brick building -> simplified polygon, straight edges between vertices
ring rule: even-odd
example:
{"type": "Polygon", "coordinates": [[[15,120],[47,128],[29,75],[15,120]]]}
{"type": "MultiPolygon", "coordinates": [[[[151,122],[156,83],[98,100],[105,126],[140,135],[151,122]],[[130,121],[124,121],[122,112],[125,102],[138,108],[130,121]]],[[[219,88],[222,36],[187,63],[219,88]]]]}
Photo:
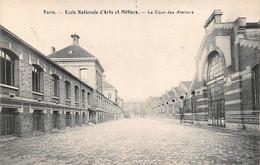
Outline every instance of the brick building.
{"type": "Polygon", "coordinates": [[[259,70],[260,56],[260,22],[247,22],[245,17],[239,17],[233,22],[222,22],[221,19],[222,11],[216,9],[204,24],[205,34],[196,58],[197,71],[190,90],[195,92],[193,97],[194,109],[194,118],[195,122],[206,123],[211,125],[224,126],[230,128],[259,129],[259,115],[260,109],[259,105],[260,101],[260,74],[259,70]]]}
{"type": "Polygon", "coordinates": [[[183,108],[186,122],[190,122],[198,124],[206,124],[225,127],[232,129],[238,129],[259,130],[260,96],[260,22],[247,22],[245,17],[239,17],[233,22],[221,22],[222,11],[216,9],[204,24],[205,34],[195,59],[196,63],[196,73],[188,91],[182,96],[183,104],[183,108]]]}
{"type": "Polygon", "coordinates": [[[118,103],[118,92],[116,88],[108,82],[105,80],[103,80],[103,93],[107,98],[116,103],[118,103]]]}
{"type": "Polygon", "coordinates": [[[153,110],[154,111],[163,116],[174,116],[177,118],[179,118],[180,112],[180,108],[183,108],[183,99],[180,99],[184,96],[186,96],[189,91],[189,86],[190,88],[191,82],[189,81],[182,81],[184,82],[180,82],[178,86],[174,87],[163,94],[162,96],[158,97],[151,97],[146,101],[148,101],[150,106],[153,110]]]}
{"type": "Polygon", "coordinates": [[[38,132],[52,132],[53,129],[63,129],[67,127],[81,126],[90,122],[96,123],[119,118],[121,115],[121,108],[115,103],[104,97],[102,93],[101,80],[95,85],[94,82],[82,81],[78,74],[72,73],[43,54],[2,26],[0,26],[0,58],[1,62],[0,103],[0,135],[15,135],[20,136],[31,135],[38,132]]]}

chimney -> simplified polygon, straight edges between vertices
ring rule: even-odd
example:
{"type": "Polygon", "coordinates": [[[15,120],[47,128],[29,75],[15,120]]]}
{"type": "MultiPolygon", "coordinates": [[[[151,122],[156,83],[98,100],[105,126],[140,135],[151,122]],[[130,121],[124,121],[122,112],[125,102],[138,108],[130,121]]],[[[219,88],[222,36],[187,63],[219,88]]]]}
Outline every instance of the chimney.
{"type": "Polygon", "coordinates": [[[240,27],[245,28],[246,26],[246,17],[239,17],[239,19],[238,17],[236,21],[239,26],[240,27]]]}
{"type": "Polygon", "coordinates": [[[51,53],[53,53],[57,50],[54,49],[56,48],[52,46],[51,49],[51,53]]]}
{"type": "Polygon", "coordinates": [[[246,17],[239,17],[235,22],[237,23],[238,27],[237,39],[238,38],[245,38],[246,23],[246,17]]]}
{"type": "Polygon", "coordinates": [[[223,13],[220,9],[216,9],[218,10],[214,10],[210,17],[209,17],[204,25],[204,28],[207,28],[210,23],[214,21],[214,24],[221,23],[221,17],[223,13]]]}
{"type": "Polygon", "coordinates": [[[73,40],[73,45],[77,45],[78,47],[79,43],[78,41],[79,39],[80,38],[79,35],[75,34],[72,34],[71,36],[73,40]]]}

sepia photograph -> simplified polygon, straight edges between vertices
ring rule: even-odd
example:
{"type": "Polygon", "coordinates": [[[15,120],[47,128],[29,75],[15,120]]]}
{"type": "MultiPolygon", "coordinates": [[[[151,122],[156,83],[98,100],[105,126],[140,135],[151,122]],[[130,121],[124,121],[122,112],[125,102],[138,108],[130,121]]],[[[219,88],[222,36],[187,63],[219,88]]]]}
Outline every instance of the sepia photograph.
{"type": "Polygon", "coordinates": [[[0,0],[0,165],[216,165],[260,165],[260,0],[254,0],[51,0],[0,0]]]}

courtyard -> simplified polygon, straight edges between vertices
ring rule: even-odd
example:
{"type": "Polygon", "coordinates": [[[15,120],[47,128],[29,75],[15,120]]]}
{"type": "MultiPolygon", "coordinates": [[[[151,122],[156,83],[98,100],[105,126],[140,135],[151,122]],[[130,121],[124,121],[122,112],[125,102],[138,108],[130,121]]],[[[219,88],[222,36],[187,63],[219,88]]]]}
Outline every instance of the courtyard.
{"type": "Polygon", "coordinates": [[[255,136],[250,136],[218,131],[209,129],[204,129],[187,125],[180,125],[179,123],[169,120],[157,120],[145,118],[134,118],[132,119],[126,119],[108,122],[92,126],[86,126],[82,127],[70,128],[50,134],[46,134],[22,138],[16,138],[5,140],[2,139],[0,145],[0,164],[25,164],[112,164],[209,164],[259,164],[259,139],[255,136]]]}

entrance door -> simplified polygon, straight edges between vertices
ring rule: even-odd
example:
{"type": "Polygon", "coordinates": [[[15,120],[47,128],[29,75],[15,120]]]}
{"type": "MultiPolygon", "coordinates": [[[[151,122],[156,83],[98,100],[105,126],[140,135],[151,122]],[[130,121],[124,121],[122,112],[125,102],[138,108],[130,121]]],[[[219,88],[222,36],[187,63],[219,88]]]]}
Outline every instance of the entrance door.
{"type": "Polygon", "coordinates": [[[53,128],[58,128],[58,123],[59,115],[58,111],[53,111],[52,118],[52,122],[53,126],[52,124],[53,128]]]}
{"type": "Polygon", "coordinates": [[[82,118],[82,123],[85,124],[86,124],[86,115],[87,114],[83,113],[82,118]]]}
{"type": "Polygon", "coordinates": [[[209,103],[209,124],[215,125],[218,126],[225,126],[225,109],[224,88],[224,60],[218,53],[214,53],[209,56],[209,63],[207,77],[207,84],[209,103]]]}

